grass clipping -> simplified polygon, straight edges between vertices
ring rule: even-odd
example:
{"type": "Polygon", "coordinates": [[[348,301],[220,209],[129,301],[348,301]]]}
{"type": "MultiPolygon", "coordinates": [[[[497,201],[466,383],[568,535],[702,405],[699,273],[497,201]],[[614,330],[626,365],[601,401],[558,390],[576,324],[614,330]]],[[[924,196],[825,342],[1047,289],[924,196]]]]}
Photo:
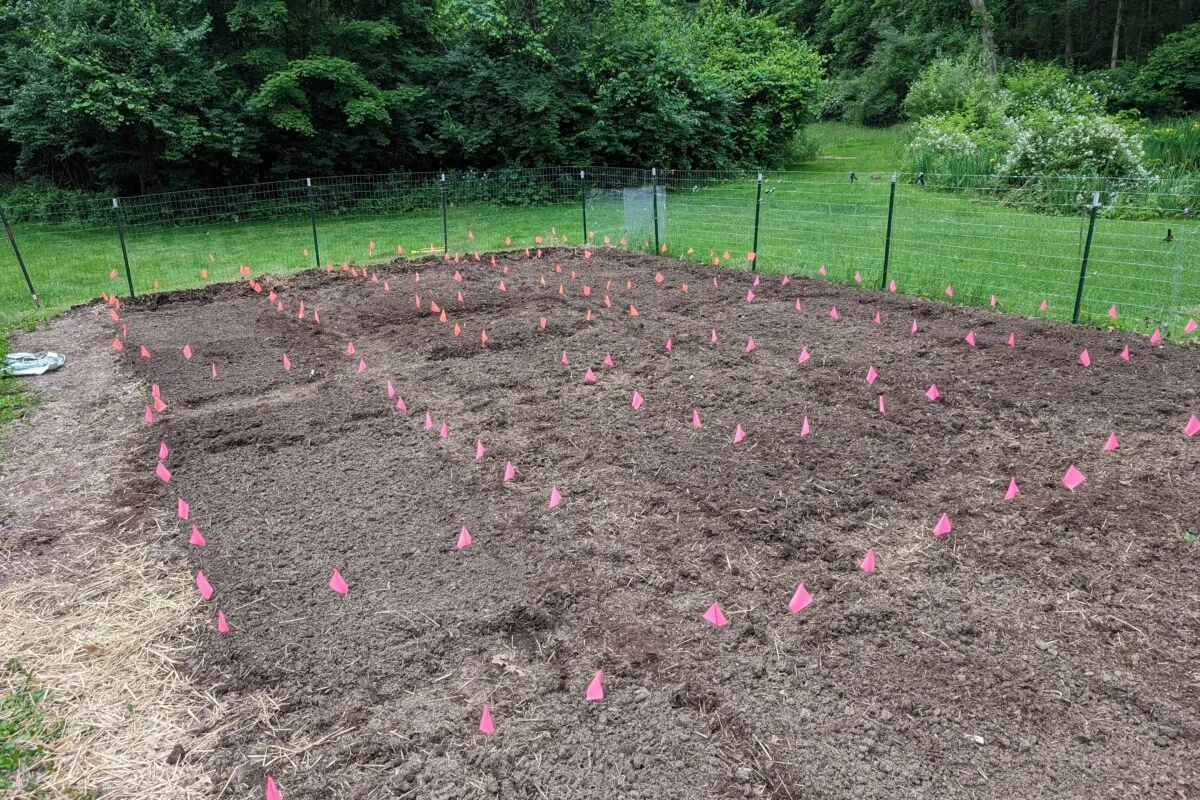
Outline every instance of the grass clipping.
{"type": "MultiPolygon", "coordinates": [[[[176,660],[191,646],[181,638],[198,600],[186,574],[174,573],[151,559],[146,545],[110,545],[76,560],[71,568],[13,583],[0,592],[0,638],[3,660],[14,660],[49,692],[42,706],[65,723],[60,738],[52,743],[54,768],[38,778],[38,789],[47,797],[102,796],[106,798],[196,798],[212,796],[211,780],[193,760],[192,755],[213,748],[223,714],[215,700],[194,690],[175,669],[176,660]],[[168,756],[178,743],[190,751],[181,763],[168,764],[168,756]]],[[[17,691],[26,678],[13,670],[4,670],[0,692],[17,691]]]]}

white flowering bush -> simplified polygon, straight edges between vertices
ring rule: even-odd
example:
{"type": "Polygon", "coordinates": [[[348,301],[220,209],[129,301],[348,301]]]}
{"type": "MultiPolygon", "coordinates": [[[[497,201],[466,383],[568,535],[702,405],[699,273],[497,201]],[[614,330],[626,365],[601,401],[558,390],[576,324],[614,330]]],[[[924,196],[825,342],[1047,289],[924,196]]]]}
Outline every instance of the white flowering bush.
{"type": "Polygon", "coordinates": [[[1151,173],[1144,166],[1145,157],[1140,136],[1137,132],[1102,114],[1074,113],[1037,109],[1019,118],[1017,125],[1018,133],[997,167],[998,174],[1009,177],[1068,175],[1148,179],[1151,173]]]}

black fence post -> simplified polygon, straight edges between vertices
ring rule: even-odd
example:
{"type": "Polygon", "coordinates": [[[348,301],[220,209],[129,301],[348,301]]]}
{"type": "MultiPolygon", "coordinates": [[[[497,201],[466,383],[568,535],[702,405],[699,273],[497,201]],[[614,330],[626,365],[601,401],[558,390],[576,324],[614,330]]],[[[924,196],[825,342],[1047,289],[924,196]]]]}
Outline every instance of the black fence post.
{"type": "Polygon", "coordinates": [[[883,263],[883,271],[881,283],[881,290],[887,288],[889,260],[890,258],[890,245],[892,234],[892,229],[895,193],[896,189],[896,173],[893,173],[891,177],[888,211],[885,239],[885,249],[883,263]]]}
{"type": "Polygon", "coordinates": [[[130,297],[132,298],[136,296],[132,280],[124,230],[123,211],[120,205],[118,198],[112,198],[112,206],[114,210],[117,221],[118,233],[130,297]]]}
{"type": "Polygon", "coordinates": [[[18,263],[26,282],[34,304],[36,308],[40,308],[40,302],[35,291],[10,225],[5,214],[2,206],[0,206],[0,221],[3,225],[8,239],[9,239],[18,263]]]}
{"type": "Polygon", "coordinates": [[[441,173],[440,179],[441,191],[441,205],[443,228],[444,253],[448,255],[448,226],[447,203],[447,198],[446,177],[445,173],[441,173]]]}
{"type": "Polygon", "coordinates": [[[319,269],[320,265],[319,242],[317,230],[317,219],[315,209],[314,195],[311,178],[306,178],[307,196],[310,213],[310,218],[313,236],[315,266],[319,269]]]}
{"type": "Polygon", "coordinates": [[[758,260],[758,246],[759,228],[762,197],[762,192],[763,174],[759,171],[757,179],[756,211],[755,216],[752,247],[753,259],[751,262],[751,270],[756,272],[758,260]]]}
{"type": "Polygon", "coordinates": [[[582,203],[583,239],[583,243],[585,247],[589,244],[587,218],[587,193],[586,172],[582,169],[580,172],[582,203]]]}
{"type": "Polygon", "coordinates": [[[1090,210],[1089,226],[1085,242],[1077,291],[1072,319],[1072,323],[1078,323],[1085,283],[1087,268],[1097,213],[1100,203],[1100,192],[1096,191],[1094,194],[1090,210]]]}
{"type": "Polygon", "coordinates": [[[652,208],[655,243],[655,255],[659,254],[661,249],[659,238],[658,206],[657,201],[657,168],[652,168],[651,172],[652,194],[652,208]]]}

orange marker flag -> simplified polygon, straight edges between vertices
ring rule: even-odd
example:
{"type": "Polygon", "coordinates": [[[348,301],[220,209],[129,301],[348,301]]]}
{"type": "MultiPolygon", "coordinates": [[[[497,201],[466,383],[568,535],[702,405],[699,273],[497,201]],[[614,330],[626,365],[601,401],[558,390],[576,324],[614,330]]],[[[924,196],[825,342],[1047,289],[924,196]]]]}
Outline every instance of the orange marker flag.
{"type": "Polygon", "coordinates": [[[439,323],[447,323],[447,317],[444,308],[439,315],[439,323]]]}
{"type": "Polygon", "coordinates": [[[635,317],[639,316],[639,313],[634,305],[631,304],[629,307],[629,313],[631,317],[635,317]]]}
{"type": "Polygon", "coordinates": [[[486,331],[482,331],[481,334],[481,343],[486,345],[488,341],[488,337],[486,331]]]}
{"type": "Polygon", "coordinates": [[[592,313],[591,309],[587,309],[585,321],[589,321],[589,323],[592,319],[592,313]]]}
{"type": "Polygon", "coordinates": [[[611,308],[611,301],[609,296],[605,294],[604,300],[604,304],[606,308],[611,308]]]}
{"type": "Polygon", "coordinates": [[[546,329],[547,320],[544,316],[539,319],[539,329],[546,329]]]}
{"type": "Polygon", "coordinates": [[[461,328],[458,322],[455,323],[454,332],[454,336],[458,337],[461,333],[461,328]]]}

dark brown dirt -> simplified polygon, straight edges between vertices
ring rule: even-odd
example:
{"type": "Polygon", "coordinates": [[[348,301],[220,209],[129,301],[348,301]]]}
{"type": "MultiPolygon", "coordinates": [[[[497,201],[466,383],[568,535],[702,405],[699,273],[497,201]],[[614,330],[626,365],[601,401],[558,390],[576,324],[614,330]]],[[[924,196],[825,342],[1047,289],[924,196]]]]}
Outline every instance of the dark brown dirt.
{"type": "Polygon", "coordinates": [[[1200,531],[1200,439],[1182,433],[1196,399],[1200,352],[1113,332],[1021,319],[817,282],[768,276],[746,303],[752,276],[620,252],[552,252],[539,261],[508,253],[509,274],[483,263],[462,264],[462,285],[440,260],[381,269],[380,283],[322,272],[274,282],[286,314],[242,284],[149,299],[122,310],[130,332],[121,361],[141,379],[158,384],[170,409],[145,431],[142,462],[150,482],[159,438],[168,441],[173,481],[158,494],[164,509],[185,496],[209,546],[189,549],[184,523],[178,523],[179,554],[210,577],[233,632],[209,632],[190,669],[220,697],[266,688],[282,700],[275,737],[232,734],[211,760],[215,786],[258,798],[265,773],[277,777],[288,799],[341,797],[699,798],[704,797],[1190,797],[1200,788],[1200,553],[1186,534],[1200,531]],[[597,669],[604,669],[606,700],[588,704],[583,691],[597,669]],[[796,616],[786,606],[802,580],[815,601],[796,616]],[[1073,462],[1089,479],[1073,494],[1059,480],[1073,462]],[[700,617],[717,600],[731,621],[717,630],[700,617]],[[495,736],[476,733],[483,703],[493,708],[495,736]],[[344,598],[325,586],[335,566],[351,586],[344,598]],[[410,408],[399,413],[384,392],[389,378],[410,408]],[[951,536],[930,536],[943,511],[954,521],[951,536]],[[856,568],[868,547],[879,559],[875,575],[856,568]],[[430,297],[449,310],[446,325],[427,312],[430,297]],[[460,526],[468,525],[475,543],[454,549],[460,526]],[[1022,491],[1011,504],[1002,498],[1014,474],[1022,491]],[[546,509],[552,485],[562,490],[562,506],[546,509]],[[516,481],[501,483],[506,459],[516,465],[516,481]],[[473,461],[477,436],[488,448],[482,463],[473,461]],[[931,382],[943,393],[936,403],[922,396],[931,382]],[[1121,449],[1100,452],[1112,430],[1121,449]]]}

